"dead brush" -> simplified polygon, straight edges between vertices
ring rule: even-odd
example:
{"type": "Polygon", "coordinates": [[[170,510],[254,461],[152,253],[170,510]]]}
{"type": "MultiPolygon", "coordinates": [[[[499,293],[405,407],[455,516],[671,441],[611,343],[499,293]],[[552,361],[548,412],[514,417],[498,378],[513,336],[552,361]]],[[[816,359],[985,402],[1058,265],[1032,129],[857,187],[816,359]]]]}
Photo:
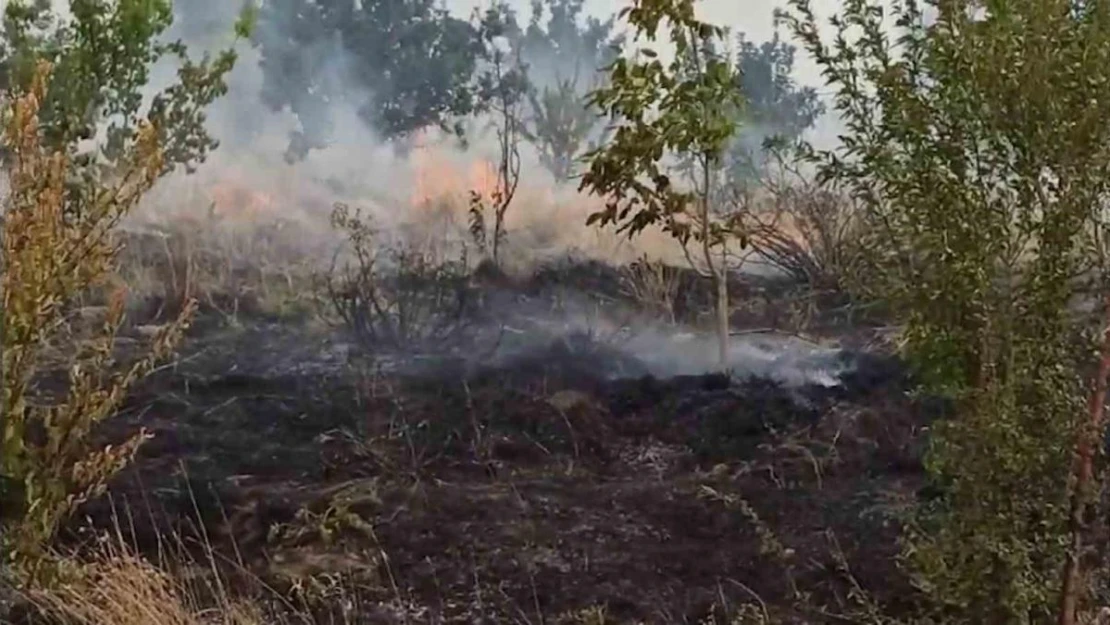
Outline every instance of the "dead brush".
{"type": "Polygon", "coordinates": [[[211,623],[226,625],[261,625],[266,622],[260,609],[247,601],[229,601],[216,613],[202,607],[189,592],[185,585],[139,556],[127,551],[113,549],[94,561],[79,564],[80,575],[68,582],[32,592],[28,598],[44,616],[54,622],[67,625],[207,625],[211,623]]]}
{"type": "Polygon", "coordinates": [[[210,211],[206,217],[176,217],[129,233],[129,245],[124,248],[121,265],[131,284],[136,285],[136,296],[157,301],[159,306],[149,314],[154,319],[180,308],[181,302],[196,298],[205,309],[216,313],[227,323],[238,324],[241,315],[292,316],[312,309],[310,282],[312,250],[295,240],[294,227],[280,220],[246,225],[229,222],[227,218],[210,211]]]}
{"type": "Polygon", "coordinates": [[[750,246],[758,253],[759,262],[788,275],[798,282],[822,291],[842,289],[859,260],[859,237],[864,224],[853,203],[835,192],[818,186],[787,166],[782,176],[765,182],[766,201],[760,202],[757,210],[750,210],[746,216],[750,246]]]}
{"type": "Polygon", "coordinates": [[[470,283],[470,274],[465,252],[456,260],[446,260],[401,243],[399,247],[383,247],[377,237],[378,233],[359,211],[351,212],[347,206],[339,204],[333,214],[333,223],[347,239],[348,255],[342,263],[337,252],[330,269],[321,277],[323,293],[332,310],[362,345],[372,349],[403,350],[410,353],[447,347],[461,343],[471,330],[478,303],[470,283]]]}
{"type": "Polygon", "coordinates": [[[682,274],[678,268],[670,266],[660,260],[651,260],[645,255],[621,271],[621,283],[623,292],[652,314],[663,317],[667,322],[673,325],[677,323],[677,302],[682,284],[682,274]]]}
{"type": "Polygon", "coordinates": [[[217,552],[204,530],[195,538],[177,532],[157,533],[158,557],[151,561],[132,547],[128,537],[134,538],[135,522],[132,508],[124,505],[113,517],[113,530],[95,537],[79,551],[55,556],[65,574],[65,583],[31,588],[19,594],[19,603],[28,611],[29,623],[47,623],[54,625],[313,625],[317,623],[339,624],[357,622],[356,616],[370,611],[359,600],[357,590],[349,585],[340,587],[324,579],[300,580],[309,586],[329,585],[328,599],[332,605],[327,618],[321,618],[312,609],[307,597],[280,592],[249,570],[240,558],[230,559],[217,552]]]}

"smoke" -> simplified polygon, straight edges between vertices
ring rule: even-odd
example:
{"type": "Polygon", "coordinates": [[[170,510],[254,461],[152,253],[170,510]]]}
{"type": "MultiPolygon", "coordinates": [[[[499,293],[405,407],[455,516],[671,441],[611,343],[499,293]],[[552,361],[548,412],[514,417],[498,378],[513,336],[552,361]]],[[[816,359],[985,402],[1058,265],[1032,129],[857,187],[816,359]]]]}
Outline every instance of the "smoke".
{"type": "MultiPolygon", "coordinates": [[[[234,42],[233,24],[241,9],[240,3],[212,0],[175,2],[176,20],[166,38],[183,40],[194,57],[235,45],[240,58],[228,78],[229,92],[209,107],[207,128],[221,144],[195,175],[176,174],[165,179],[140,212],[141,220],[162,220],[182,212],[207,210],[211,200],[192,206],[176,206],[183,199],[207,198],[213,186],[236,185],[271,195],[270,210],[276,218],[293,222],[325,237],[328,216],[335,201],[363,208],[383,228],[394,230],[426,216],[419,196],[426,191],[432,204],[449,205],[459,231],[465,232],[467,193],[482,184],[476,172],[497,158],[496,140],[483,119],[469,119],[471,146],[464,152],[452,138],[434,129],[424,135],[422,153],[400,154],[359,116],[359,107],[374,96],[352,78],[358,65],[337,38],[305,45],[296,35],[296,15],[280,15],[258,22],[255,37],[277,52],[283,45],[312,70],[313,90],[295,97],[296,116],[288,109],[275,112],[265,104],[261,53],[247,41],[234,42]],[[329,136],[327,147],[309,150],[303,160],[290,163],[290,137],[329,136]]],[[[592,230],[583,223],[590,213],[601,207],[601,201],[575,193],[575,183],[557,185],[532,145],[521,141],[521,186],[507,216],[512,230],[506,247],[531,255],[546,257],[572,251],[617,262],[641,255],[680,262],[681,253],[669,239],[656,231],[634,242],[592,230]]],[[[551,48],[525,50],[530,79],[539,87],[554,85],[559,78],[580,76],[580,88],[588,88],[598,59],[589,59],[591,51],[571,49],[561,40],[551,48]]],[[[753,42],[772,38],[773,10],[782,3],[763,0],[747,8],[742,23],[737,21],[733,6],[723,0],[702,0],[698,5],[703,17],[745,32],[753,42]]],[[[614,0],[587,0],[582,18],[605,22],[623,8],[614,0]]],[[[173,81],[176,67],[168,61],[155,68],[148,90],[150,96],[173,81]]],[[[482,1],[451,0],[445,7],[461,20],[488,5],[482,1]]],[[[798,54],[798,83],[815,85],[818,73],[806,54],[798,54]]],[[[528,28],[534,10],[529,1],[510,2],[521,28],[528,28]]],[[[827,114],[810,135],[819,139],[830,134],[827,114]]],[[[814,3],[819,16],[836,5],[828,0],[814,3]]]]}
{"type": "MultiPolygon", "coordinates": [[[[304,48],[292,37],[293,20],[259,22],[257,36],[277,46],[283,42],[310,62],[321,90],[297,101],[297,115],[288,110],[274,111],[262,101],[264,84],[260,52],[248,42],[235,40],[233,26],[241,6],[221,0],[193,0],[175,3],[177,18],[166,38],[183,40],[194,58],[235,45],[239,60],[227,78],[229,91],[209,108],[207,128],[221,145],[193,175],[178,172],[161,180],[133,217],[130,226],[167,224],[186,216],[199,216],[213,209],[243,211],[237,200],[220,205],[222,197],[249,198],[263,214],[244,215],[249,220],[290,222],[305,251],[340,243],[328,220],[337,201],[363,209],[384,229],[397,236],[414,223],[430,223],[438,199],[453,237],[465,235],[466,192],[481,182],[474,172],[497,156],[492,134],[471,133],[472,145],[464,152],[449,135],[436,131],[426,133],[423,149],[404,155],[366,124],[358,108],[373,95],[349,78],[358,67],[339,41],[329,40],[304,48]],[[302,160],[289,160],[290,136],[311,135],[323,127],[331,140],[325,148],[309,150],[302,160]],[[425,186],[432,205],[418,201],[425,186]]],[[[681,263],[681,254],[669,237],[649,230],[634,241],[584,226],[587,215],[601,207],[598,200],[580,196],[571,185],[557,186],[531,146],[522,142],[522,184],[508,216],[510,251],[530,263],[574,252],[614,262],[644,255],[681,263]]],[[[730,349],[730,366],[739,373],[769,376],[790,384],[836,384],[836,352],[791,341],[735,339],[730,349]]],[[[630,334],[621,349],[641,360],[656,375],[693,374],[715,369],[715,338],[636,323],[635,327],[614,330],[630,334]]],[[[727,0],[706,0],[700,4],[704,19],[731,25],[757,42],[770,39],[774,2],[763,0],[745,8],[745,23],[735,24],[735,5],[727,0]]],[[[541,57],[526,59],[533,68],[531,78],[542,85],[592,69],[541,57]]],[[[176,80],[176,65],[167,61],[153,68],[147,99],[176,80]]],[[[546,315],[548,323],[569,334],[593,327],[581,314],[546,315]]],[[[585,12],[604,21],[624,6],[616,0],[589,0],[585,12]]],[[[799,83],[815,84],[817,73],[806,54],[799,54],[799,83]]],[[[449,1],[448,8],[461,19],[484,4],[449,1]]],[[[835,134],[836,122],[826,115],[816,129],[817,140],[835,134]]],[[[526,27],[532,12],[530,6],[514,6],[520,24],[526,27]]],[[[837,4],[832,0],[816,1],[819,15],[837,4]]],[[[481,130],[483,120],[471,120],[470,130],[481,130]]]]}

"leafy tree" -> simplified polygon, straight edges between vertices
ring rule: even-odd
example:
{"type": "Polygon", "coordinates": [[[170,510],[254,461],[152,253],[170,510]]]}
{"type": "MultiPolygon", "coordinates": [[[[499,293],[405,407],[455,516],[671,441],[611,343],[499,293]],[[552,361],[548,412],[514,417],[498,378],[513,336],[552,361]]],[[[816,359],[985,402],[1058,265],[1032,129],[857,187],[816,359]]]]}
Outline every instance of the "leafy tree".
{"type": "Polygon", "coordinates": [[[402,0],[395,2],[361,2],[357,0],[265,0],[261,6],[255,43],[262,53],[263,102],[275,111],[288,108],[299,118],[302,128],[292,139],[288,159],[301,159],[309,150],[327,145],[332,132],[329,106],[336,101],[358,97],[351,102],[366,125],[388,139],[403,139],[424,128],[438,126],[461,137],[465,132],[461,120],[481,109],[473,81],[486,52],[483,24],[454,18],[434,0],[402,0]]]}
{"type": "MultiPolygon", "coordinates": [[[[181,42],[162,43],[159,39],[171,22],[170,3],[156,0],[72,0],[66,20],[52,12],[49,1],[12,2],[5,7],[0,65],[3,84],[3,164],[7,181],[0,240],[0,342],[2,389],[0,419],[0,557],[15,559],[16,571],[25,581],[39,577],[46,545],[66,516],[84,501],[99,494],[108,479],[127,464],[146,433],[140,433],[119,446],[96,450],[89,437],[95,424],[113,415],[132,383],[151,369],[152,362],[170,352],[193,309],[190,304],[158,334],[149,357],[120,368],[112,346],[122,318],[124,298],[113,273],[118,249],[114,228],[159,179],[180,166],[192,170],[216,144],[204,129],[204,108],[226,90],[223,79],[236,60],[232,48],[197,63],[190,61],[181,42]],[[50,345],[69,345],[68,386],[59,398],[37,390],[38,370],[50,345]],[[112,291],[101,331],[75,332],[69,325],[71,311],[88,295],[112,291]],[[155,95],[144,108],[143,96],[153,64],[163,58],[179,60],[178,80],[155,95]]],[[[247,16],[234,25],[237,38],[250,34],[247,16]]]]}
{"type": "Polygon", "coordinates": [[[520,57],[531,67],[530,79],[534,87],[528,94],[529,115],[522,130],[525,138],[539,150],[541,161],[560,183],[570,179],[577,156],[605,138],[599,130],[602,119],[595,107],[590,106],[587,93],[603,84],[605,77],[603,69],[616,59],[625,37],[614,33],[615,19],[601,20],[592,17],[582,20],[583,0],[533,0],[531,21],[514,43],[520,57]],[[548,16],[545,24],[542,20],[544,15],[548,16]]]}
{"type": "MultiPolygon", "coordinates": [[[[54,13],[48,0],[10,0],[5,8],[0,50],[0,89],[7,93],[29,89],[39,60],[51,62],[53,80],[67,87],[49,91],[40,105],[40,118],[47,148],[66,149],[74,165],[74,175],[105,175],[118,163],[143,119],[154,128],[165,156],[163,166],[169,171],[180,165],[190,172],[219,144],[205,130],[204,108],[228,90],[224,78],[236,62],[236,54],[232,47],[196,63],[188,57],[186,47],[179,41],[164,42],[159,39],[173,21],[170,0],[73,0],[68,3],[70,15],[64,20],[54,13]],[[142,89],[149,83],[151,65],[166,57],[178,60],[177,81],[156,94],[144,112],[142,89]],[[104,133],[93,148],[82,147],[81,141],[97,138],[98,129],[104,133]]],[[[250,25],[246,20],[236,23],[236,33],[246,35],[250,25]]]]}
{"type": "Polygon", "coordinates": [[[636,40],[654,41],[661,25],[665,27],[676,52],[672,60],[665,64],[652,49],[640,49],[633,57],[620,56],[609,68],[609,84],[593,92],[589,100],[612,118],[615,129],[609,143],[586,154],[590,169],[583,175],[580,187],[607,199],[606,209],[590,216],[588,223],[613,224],[631,237],[650,225],[659,224],[685,247],[692,241],[699,244],[702,261],[717,290],[717,327],[720,365],[727,366],[729,335],[729,308],[727,284],[727,242],[738,233],[735,220],[715,218],[713,191],[724,151],[736,130],[742,99],[735,87],[735,71],[726,57],[715,52],[725,33],[724,29],[694,18],[694,0],[638,0],[621,12],[634,30],[636,40]],[[688,186],[672,180],[671,174],[682,159],[696,164],[698,174],[688,186]]]}
{"type": "Polygon", "coordinates": [[[907,535],[907,560],[944,623],[1073,623],[1087,583],[1079,564],[1087,559],[1083,541],[1095,482],[1091,469],[1095,441],[1102,432],[1108,352],[1098,356],[1105,311],[1091,293],[1107,290],[1105,203],[1110,186],[1110,4],[1046,0],[904,2],[894,5],[895,34],[887,34],[879,1],[851,0],[833,23],[838,32],[831,46],[822,42],[809,0],[791,0],[785,23],[817,61],[836,91],[835,106],[848,127],[840,149],[807,152],[823,180],[851,192],[861,207],[870,230],[860,242],[869,264],[854,285],[861,293],[886,299],[905,321],[906,352],[928,389],[950,395],[959,407],[955,415],[932,428],[926,468],[942,496],[922,506],[907,535]],[[1094,315],[1072,304],[1093,302],[1094,315]]]}
{"type": "Polygon", "coordinates": [[[777,31],[772,39],[757,46],[741,33],[737,39],[736,63],[738,70],[738,85],[745,102],[742,129],[729,147],[727,159],[728,182],[733,185],[743,185],[757,179],[765,164],[763,145],[768,141],[793,143],[809,130],[826,109],[819,99],[815,88],[799,86],[793,77],[796,51],[794,46],[780,38],[777,31]]]}
{"type": "Polygon", "coordinates": [[[530,112],[528,123],[521,130],[523,137],[538,149],[541,162],[551,173],[557,182],[566,182],[573,176],[576,158],[585,151],[604,141],[606,134],[597,132],[601,116],[590,106],[585,95],[578,88],[579,78],[560,78],[556,85],[530,90],[527,95],[530,112]],[[591,136],[598,139],[591,142],[591,136]]]}

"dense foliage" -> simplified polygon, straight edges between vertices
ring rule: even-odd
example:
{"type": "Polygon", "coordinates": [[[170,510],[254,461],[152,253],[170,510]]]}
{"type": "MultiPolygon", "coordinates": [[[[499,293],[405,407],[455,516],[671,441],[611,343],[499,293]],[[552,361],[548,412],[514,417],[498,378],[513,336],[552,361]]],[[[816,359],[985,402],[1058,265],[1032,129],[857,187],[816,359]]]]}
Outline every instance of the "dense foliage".
{"type": "Polygon", "coordinates": [[[337,102],[347,102],[370,128],[386,139],[403,138],[426,127],[441,127],[462,136],[464,119],[482,108],[472,82],[487,51],[483,43],[491,35],[485,29],[498,27],[500,20],[463,20],[451,15],[434,0],[405,0],[398,2],[358,2],[354,0],[266,0],[261,7],[255,41],[262,55],[263,101],[272,110],[290,109],[300,119],[301,131],[293,137],[289,157],[294,160],[302,158],[309,150],[325,146],[332,137],[332,105],[337,102]]]}
{"type": "MultiPolygon", "coordinates": [[[[173,22],[170,0],[72,0],[68,19],[61,19],[48,0],[11,0],[4,9],[3,31],[0,35],[0,90],[20,92],[29,88],[39,60],[51,62],[53,80],[66,88],[49,90],[41,104],[40,121],[47,148],[64,149],[74,160],[76,175],[99,175],[120,161],[142,120],[152,124],[165,156],[164,165],[169,171],[179,165],[191,170],[218,144],[205,129],[204,108],[227,91],[225,78],[237,59],[234,49],[225,49],[213,58],[192,61],[181,41],[165,41],[162,36],[173,22]],[[146,107],[143,100],[155,62],[171,59],[178,64],[176,81],[157,92],[146,107]]],[[[245,34],[249,24],[243,20],[234,26],[239,34],[245,34]]]]}
{"type": "MultiPolygon", "coordinates": [[[[1079,424],[1094,385],[1092,356],[1101,319],[1093,320],[1084,311],[1102,314],[1101,298],[1093,298],[1089,286],[1105,288],[1104,204],[1110,181],[1110,4],[1039,1],[901,3],[894,12],[894,34],[885,30],[879,2],[856,0],[844,4],[833,45],[823,44],[808,0],[792,0],[787,22],[836,90],[835,107],[847,126],[842,147],[809,155],[825,182],[852,193],[870,227],[861,244],[870,263],[856,287],[891,304],[905,323],[906,351],[928,389],[956,399],[957,414],[932,429],[927,466],[940,498],[921,507],[907,542],[907,560],[943,622],[994,623],[1043,623],[1055,618],[1064,563],[1085,521],[1069,517],[1074,507],[1073,453],[1088,434],[1079,424]]],[[[1097,400],[1090,414],[1101,428],[1097,400]]]]}

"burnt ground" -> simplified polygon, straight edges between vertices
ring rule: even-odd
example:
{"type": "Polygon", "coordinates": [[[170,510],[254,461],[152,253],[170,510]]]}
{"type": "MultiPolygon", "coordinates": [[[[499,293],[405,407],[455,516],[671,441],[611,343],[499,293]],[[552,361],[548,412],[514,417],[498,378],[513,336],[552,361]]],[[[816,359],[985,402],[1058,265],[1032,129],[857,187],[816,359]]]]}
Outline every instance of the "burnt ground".
{"type": "MultiPolygon", "coordinates": [[[[879,356],[854,354],[839,387],[785,388],[772,380],[707,374],[660,378],[644,375],[632,358],[595,337],[549,337],[488,365],[454,357],[420,369],[374,366],[334,331],[266,319],[248,319],[235,326],[197,323],[176,363],[147,379],[99,435],[108,442],[144,427],[153,434],[134,465],[114,480],[109,497],[85,506],[64,540],[81,541],[88,524],[107,530],[122,519],[128,538],[147,554],[157,554],[166,536],[177,535],[190,550],[208,543],[244,588],[260,581],[283,595],[296,596],[321,613],[339,610],[338,589],[365,602],[354,622],[551,623],[591,608],[604,608],[608,622],[698,623],[710,615],[726,617],[743,604],[765,605],[772,622],[860,622],[860,588],[894,614],[909,608],[914,595],[896,567],[898,514],[922,484],[919,434],[930,412],[909,399],[898,364],[879,356]]],[[[531,296],[561,281],[551,272],[542,275],[531,296]]],[[[764,320],[736,319],[737,325],[764,325],[764,320]]],[[[605,279],[595,266],[586,277],[605,279]]]]}

